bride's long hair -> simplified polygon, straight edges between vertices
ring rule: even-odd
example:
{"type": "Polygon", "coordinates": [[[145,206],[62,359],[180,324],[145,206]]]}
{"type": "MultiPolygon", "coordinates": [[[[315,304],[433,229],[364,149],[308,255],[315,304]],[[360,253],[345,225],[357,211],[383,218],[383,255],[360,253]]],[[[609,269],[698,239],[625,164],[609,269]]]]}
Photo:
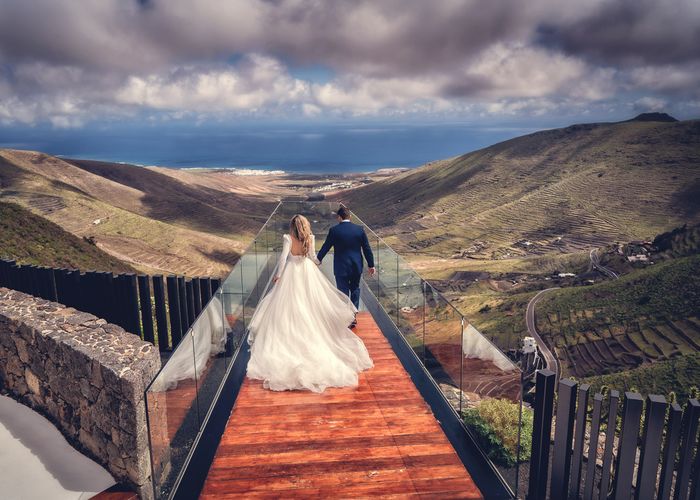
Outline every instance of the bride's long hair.
{"type": "Polygon", "coordinates": [[[312,233],[310,224],[307,218],[299,214],[295,214],[290,221],[290,234],[302,243],[304,255],[308,255],[311,244],[311,237],[312,233]]]}

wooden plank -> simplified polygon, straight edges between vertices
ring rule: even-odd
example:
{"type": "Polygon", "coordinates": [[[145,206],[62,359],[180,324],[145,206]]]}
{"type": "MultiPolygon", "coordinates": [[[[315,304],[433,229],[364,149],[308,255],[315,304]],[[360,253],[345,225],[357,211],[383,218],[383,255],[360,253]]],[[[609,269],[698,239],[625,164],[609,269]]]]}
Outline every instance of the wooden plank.
{"type": "Polygon", "coordinates": [[[360,374],[357,388],[329,388],[321,394],[304,391],[273,392],[263,389],[261,381],[245,379],[212,465],[200,498],[231,498],[235,497],[300,498],[331,496],[358,497],[379,495],[388,498],[483,498],[429,409],[371,317],[366,313],[359,313],[356,333],[363,339],[375,364],[374,368],[360,374]]]}

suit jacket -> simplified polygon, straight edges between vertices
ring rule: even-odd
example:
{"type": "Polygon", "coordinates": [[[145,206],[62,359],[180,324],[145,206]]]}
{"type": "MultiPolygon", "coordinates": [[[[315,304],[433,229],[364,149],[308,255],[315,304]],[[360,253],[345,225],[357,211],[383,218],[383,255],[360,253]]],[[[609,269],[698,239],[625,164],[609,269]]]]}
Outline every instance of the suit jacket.
{"type": "Polygon", "coordinates": [[[350,222],[341,222],[335,226],[331,227],[324,243],[316,257],[321,261],[332,246],[334,249],[334,274],[337,276],[354,276],[361,275],[363,268],[363,254],[369,267],[374,267],[374,258],[366,233],[362,227],[350,222]]]}

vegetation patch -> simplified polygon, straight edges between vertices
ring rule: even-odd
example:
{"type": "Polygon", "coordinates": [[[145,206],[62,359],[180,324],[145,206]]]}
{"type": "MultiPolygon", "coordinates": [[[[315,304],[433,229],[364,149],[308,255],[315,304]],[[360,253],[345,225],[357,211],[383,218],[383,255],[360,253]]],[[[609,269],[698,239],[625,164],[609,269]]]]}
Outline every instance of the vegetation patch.
{"type": "Polygon", "coordinates": [[[69,233],[56,224],[45,219],[16,204],[0,202],[0,258],[12,259],[22,264],[30,264],[49,267],[119,272],[134,272],[133,268],[98,248],[91,242],[69,233]]]}
{"type": "Polygon", "coordinates": [[[599,392],[604,386],[621,391],[631,391],[638,392],[644,395],[655,394],[669,396],[671,392],[675,393],[680,404],[685,404],[693,388],[700,383],[700,352],[680,356],[673,359],[639,367],[625,372],[585,378],[585,382],[591,384],[592,392],[599,392]]]}
{"type": "MultiPolygon", "coordinates": [[[[481,402],[478,407],[463,411],[463,419],[468,428],[472,431],[482,448],[493,462],[502,466],[511,467],[516,464],[518,457],[518,428],[520,404],[504,399],[488,399],[481,402]]],[[[531,443],[533,428],[533,411],[523,406],[522,411],[522,423],[520,431],[520,462],[529,461],[531,453],[531,443]]]]}

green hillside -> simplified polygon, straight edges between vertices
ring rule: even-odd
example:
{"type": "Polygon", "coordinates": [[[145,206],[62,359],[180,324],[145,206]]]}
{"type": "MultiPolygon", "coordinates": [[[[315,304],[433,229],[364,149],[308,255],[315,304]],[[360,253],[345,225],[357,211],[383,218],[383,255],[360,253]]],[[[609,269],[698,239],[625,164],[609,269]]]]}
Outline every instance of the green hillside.
{"type": "Polygon", "coordinates": [[[552,292],[538,304],[536,317],[538,329],[548,343],[553,346],[561,362],[564,374],[585,377],[628,370],[643,365],[652,364],[700,351],[700,255],[696,254],[655,264],[623,276],[619,279],[590,286],[568,288],[552,292]]]}
{"type": "Polygon", "coordinates": [[[667,395],[671,392],[675,392],[680,403],[684,404],[688,397],[692,387],[700,383],[700,353],[694,353],[669,360],[643,366],[625,372],[600,376],[596,376],[585,379],[586,382],[591,384],[593,392],[598,392],[603,385],[621,391],[628,391],[632,390],[646,394],[656,394],[667,395]]]}
{"type": "Polygon", "coordinates": [[[678,122],[635,120],[630,122],[575,125],[566,128],[543,131],[510,140],[449,160],[433,163],[386,180],[345,192],[337,195],[371,225],[382,228],[381,233],[400,250],[417,252],[430,256],[450,257],[480,241],[480,249],[469,258],[498,259],[539,254],[581,251],[613,242],[649,238],[683,224],[700,222],[700,120],[678,122]]]}
{"type": "Polygon", "coordinates": [[[80,167],[56,157],[33,151],[0,149],[0,196],[3,201],[17,203],[33,213],[59,225],[64,230],[80,238],[85,237],[94,241],[107,253],[143,272],[151,274],[166,272],[192,276],[201,275],[218,276],[225,275],[239,257],[240,253],[271,209],[271,202],[244,200],[234,193],[216,192],[201,186],[189,186],[163,174],[132,166],[89,162],[80,167]],[[260,213],[257,219],[244,210],[260,213]]]}
{"type": "Polygon", "coordinates": [[[0,257],[11,259],[23,264],[32,264],[50,267],[121,272],[134,272],[133,268],[104,252],[88,241],[77,237],[67,232],[56,224],[36,215],[16,204],[0,202],[0,257]]]}

